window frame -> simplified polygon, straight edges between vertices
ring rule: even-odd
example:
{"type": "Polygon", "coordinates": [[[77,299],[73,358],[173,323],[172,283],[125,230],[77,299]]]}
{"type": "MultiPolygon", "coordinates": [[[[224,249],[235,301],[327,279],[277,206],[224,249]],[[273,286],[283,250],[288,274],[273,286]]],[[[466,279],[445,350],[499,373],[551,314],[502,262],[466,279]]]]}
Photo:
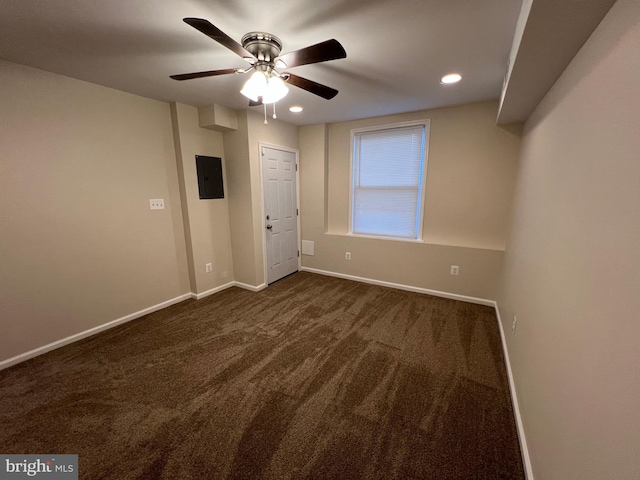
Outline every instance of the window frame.
{"type": "Polygon", "coordinates": [[[367,238],[414,242],[423,242],[423,231],[425,211],[426,182],[427,176],[428,158],[430,134],[430,119],[419,120],[371,126],[351,129],[350,134],[350,157],[349,180],[349,202],[348,235],[367,238]],[[367,233],[358,233],[353,231],[354,219],[354,202],[355,198],[354,177],[354,171],[356,159],[356,148],[355,139],[358,134],[370,132],[381,132],[403,128],[421,126],[424,130],[424,148],[422,162],[422,178],[420,179],[418,204],[416,213],[418,222],[418,226],[415,238],[396,235],[382,235],[367,233]]]}

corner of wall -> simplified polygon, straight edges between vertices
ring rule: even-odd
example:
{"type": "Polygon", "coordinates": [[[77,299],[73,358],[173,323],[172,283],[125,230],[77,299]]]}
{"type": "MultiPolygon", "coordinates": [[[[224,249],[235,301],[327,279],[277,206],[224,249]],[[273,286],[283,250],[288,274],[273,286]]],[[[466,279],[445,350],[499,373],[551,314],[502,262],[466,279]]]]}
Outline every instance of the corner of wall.
{"type": "Polygon", "coordinates": [[[184,173],[184,168],[179,123],[178,106],[176,102],[172,102],[170,106],[172,127],[173,133],[176,163],[180,195],[183,224],[189,281],[189,292],[197,292],[195,272],[194,268],[193,243],[191,235],[189,212],[184,173]]]}

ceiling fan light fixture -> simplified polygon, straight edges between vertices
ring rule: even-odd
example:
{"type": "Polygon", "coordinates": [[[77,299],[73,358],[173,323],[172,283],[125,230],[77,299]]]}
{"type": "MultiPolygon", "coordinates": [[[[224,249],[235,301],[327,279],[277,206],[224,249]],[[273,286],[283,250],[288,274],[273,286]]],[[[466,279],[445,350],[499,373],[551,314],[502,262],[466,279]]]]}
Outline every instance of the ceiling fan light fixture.
{"type": "Polygon", "coordinates": [[[258,97],[263,96],[263,92],[267,89],[267,79],[264,73],[260,71],[255,71],[251,76],[245,83],[240,93],[254,102],[258,102],[258,97]]]}
{"type": "Polygon", "coordinates": [[[446,75],[442,77],[441,82],[443,84],[451,84],[459,82],[462,78],[460,74],[455,73],[451,73],[446,75]]]}
{"type": "Polygon", "coordinates": [[[250,68],[231,68],[181,74],[169,76],[174,80],[180,81],[231,74],[243,74],[255,70],[254,74],[246,81],[241,90],[242,94],[251,100],[250,106],[257,104],[275,103],[288,94],[288,87],[284,82],[328,100],[332,99],[338,94],[337,90],[299,76],[287,73],[280,74],[278,70],[346,58],[347,54],[342,45],[337,40],[332,39],[281,55],[283,43],[272,34],[263,32],[250,32],[243,36],[240,44],[210,22],[201,18],[188,17],[182,20],[187,24],[231,51],[250,64],[250,68]]]}
{"type": "Polygon", "coordinates": [[[299,113],[303,111],[303,107],[301,106],[293,106],[289,108],[290,111],[294,113],[299,113]]]}
{"type": "Polygon", "coordinates": [[[285,97],[288,93],[289,89],[284,83],[282,79],[276,76],[271,76],[267,81],[266,89],[264,91],[263,96],[263,103],[274,103],[280,100],[285,97]]]}

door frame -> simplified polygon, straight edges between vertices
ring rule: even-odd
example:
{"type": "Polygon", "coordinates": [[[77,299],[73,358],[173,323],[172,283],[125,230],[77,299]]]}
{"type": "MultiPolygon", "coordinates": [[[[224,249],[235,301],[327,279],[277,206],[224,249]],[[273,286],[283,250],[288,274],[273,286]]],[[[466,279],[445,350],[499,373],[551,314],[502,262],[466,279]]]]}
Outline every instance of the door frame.
{"type": "MultiPolygon", "coordinates": [[[[294,148],[273,144],[266,142],[259,141],[258,158],[259,156],[260,174],[261,207],[260,211],[261,215],[260,220],[262,233],[261,237],[263,254],[263,267],[264,283],[265,287],[269,286],[268,275],[268,266],[266,242],[266,230],[265,226],[266,208],[264,184],[262,152],[263,148],[269,148],[295,154],[296,172],[296,193],[297,225],[297,240],[296,238],[298,252],[301,252],[300,206],[299,157],[299,150],[294,148]]],[[[301,253],[298,254],[298,272],[301,268],[301,253]]]]}

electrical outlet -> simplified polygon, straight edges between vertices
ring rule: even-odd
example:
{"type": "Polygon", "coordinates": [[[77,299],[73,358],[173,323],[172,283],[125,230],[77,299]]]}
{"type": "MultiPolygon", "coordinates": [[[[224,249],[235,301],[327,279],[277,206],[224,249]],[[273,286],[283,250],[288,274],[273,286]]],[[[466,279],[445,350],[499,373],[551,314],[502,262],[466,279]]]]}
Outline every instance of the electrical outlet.
{"type": "Polygon", "coordinates": [[[451,265],[450,270],[450,275],[459,275],[459,266],[451,265]]]}
{"type": "Polygon", "coordinates": [[[212,263],[207,263],[205,266],[205,270],[207,273],[212,272],[213,268],[212,270],[212,263]]]}
{"type": "Polygon", "coordinates": [[[514,336],[516,333],[517,323],[517,319],[516,315],[514,315],[513,319],[512,328],[512,332],[514,336]]]}
{"type": "Polygon", "coordinates": [[[164,209],[165,207],[164,203],[164,199],[150,199],[149,201],[151,210],[157,210],[164,209]]]}
{"type": "Polygon", "coordinates": [[[351,252],[345,252],[345,260],[351,260],[351,252]]]}

